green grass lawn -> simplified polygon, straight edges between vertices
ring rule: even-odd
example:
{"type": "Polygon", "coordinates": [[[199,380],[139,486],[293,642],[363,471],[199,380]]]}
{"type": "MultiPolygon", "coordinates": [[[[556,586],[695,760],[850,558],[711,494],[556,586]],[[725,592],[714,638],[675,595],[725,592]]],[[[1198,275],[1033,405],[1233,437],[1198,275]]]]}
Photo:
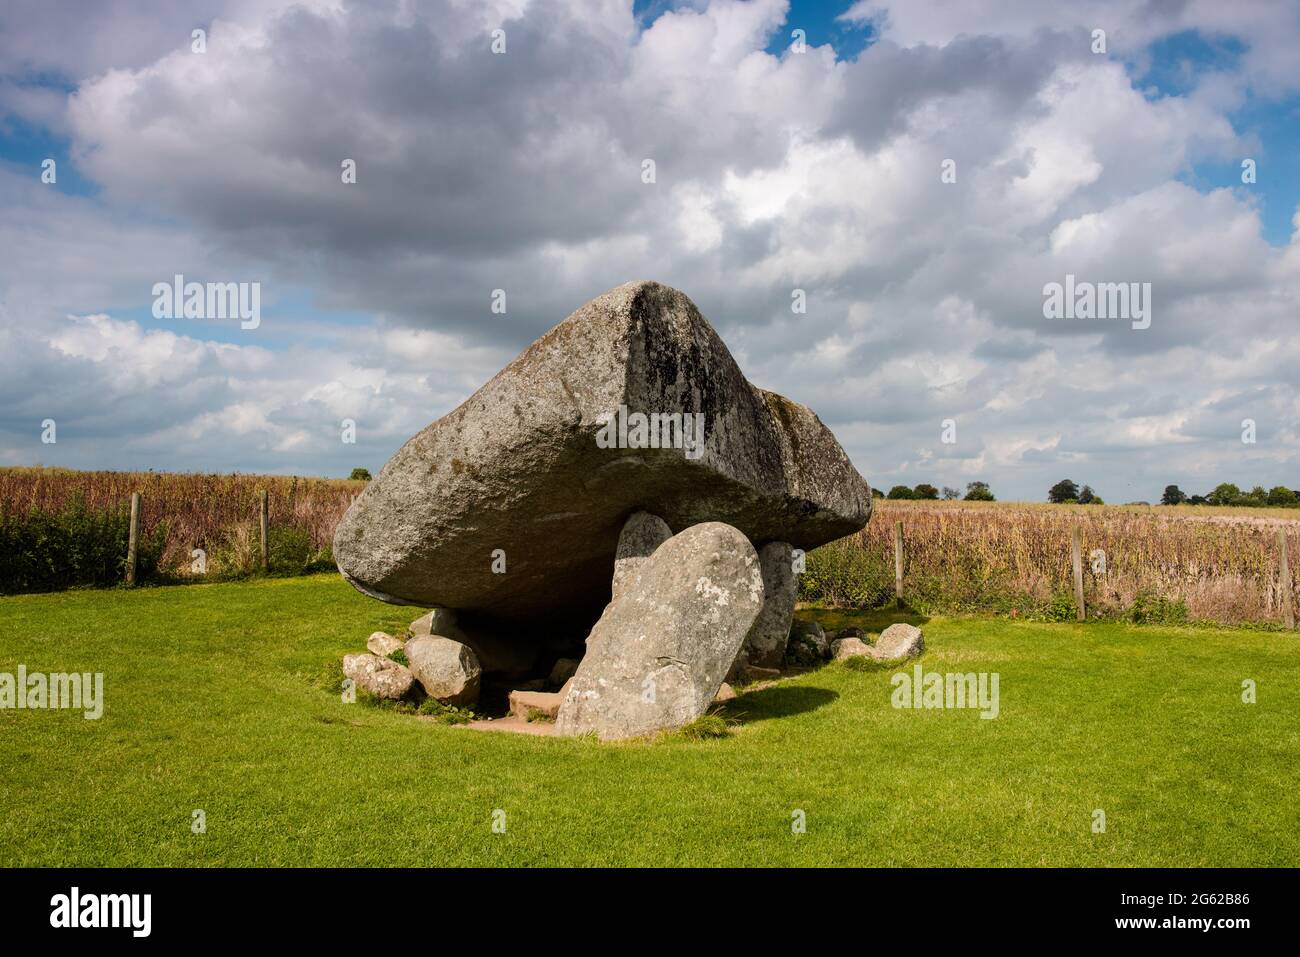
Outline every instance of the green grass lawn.
{"type": "MultiPolygon", "coordinates": [[[[611,744],[477,732],[351,703],[325,688],[321,674],[376,629],[400,629],[414,614],[361,597],[335,576],[123,591],[88,591],[0,599],[0,671],[103,671],[106,703],[102,720],[85,720],[79,712],[0,710],[0,865],[1300,865],[1300,815],[1295,796],[1300,757],[1300,636],[1245,631],[943,619],[925,621],[927,671],[998,672],[1001,716],[982,721],[975,710],[903,710],[890,707],[892,670],[862,673],[834,664],[739,698],[731,710],[742,717],[730,738],[611,744]],[[1258,704],[1242,703],[1242,681],[1257,682],[1258,704]],[[206,834],[191,833],[192,810],[206,811],[206,834]],[[493,809],[506,811],[505,833],[492,832],[493,809]],[[1105,810],[1106,832],[1093,834],[1093,809],[1105,810]],[[795,810],[806,814],[806,834],[791,833],[795,810]]],[[[877,630],[893,618],[813,612],[877,630]]]]}

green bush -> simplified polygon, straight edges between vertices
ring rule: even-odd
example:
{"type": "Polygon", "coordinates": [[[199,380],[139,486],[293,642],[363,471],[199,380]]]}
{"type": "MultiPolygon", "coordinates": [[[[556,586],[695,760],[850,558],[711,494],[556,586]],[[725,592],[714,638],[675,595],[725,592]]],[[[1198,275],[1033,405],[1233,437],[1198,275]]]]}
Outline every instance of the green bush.
{"type": "MultiPolygon", "coordinates": [[[[113,586],[124,582],[129,535],[129,508],[125,506],[107,510],[90,510],[81,498],[74,498],[58,512],[35,509],[24,512],[10,512],[0,504],[0,593],[9,594],[57,590],[77,586],[113,586]]],[[[155,580],[167,535],[167,524],[159,523],[137,543],[137,582],[155,580]]]]}
{"type": "MultiPolygon", "coordinates": [[[[313,548],[310,534],[306,529],[273,525],[269,528],[267,546],[269,573],[276,575],[293,575],[336,570],[331,546],[327,544],[318,550],[313,548]]],[[[212,581],[238,579],[261,573],[261,556],[260,533],[253,522],[243,522],[229,526],[220,541],[212,544],[209,550],[207,579],[212,581]]]]}
{"type": "Polygon", "coordinates": [[[327,543],[313,553],[308,562],[305,569],[306,573],[327,572],[337,571],[337,566],[333,556],[331,543],[327,543]]]}
{"type": "Polygon", "coordinates": [[[1185,624],[1188,620],[1188,610],[1183,600],[1171,599],[1148,592],[1141,592],[1135,598],[1129,610],[1129,618],[1136,623],[1175,624],[1185,624]]]}
{"type": "Polygon", "coordinates": [[[799,600],[855,607],[880,607],[893,600],[894,572],[892,558],[857,546],[851,539],[844,539],[821,547],[805,555],[805,572],[799,576],[799,600]]]}
{"type": "Polygon", "coordinates": [[[298,575],[306,570],[313,553],[311,537],[307,531],[299,528],[270,526],[268,533],[268,541],[267,545],[269,570],[273,573],[298,575]]]}
{"type": "Polygon", "coordinates": [[[1072,593],[1061,591],[1055,591],[1046,610],[1045,617],[1051,621],[1061,622],[1075,620],[1077,616],[1077,607],[1072,593]]]}
{"type": "Polygon", "coordinates": [[[420,715],[433,717],[437,722],[447,724],[460,724],[469,723],[477,718],[472,709],[443,704],[433,697],[427,697],[418,706],[416,713],[420,715]]]}

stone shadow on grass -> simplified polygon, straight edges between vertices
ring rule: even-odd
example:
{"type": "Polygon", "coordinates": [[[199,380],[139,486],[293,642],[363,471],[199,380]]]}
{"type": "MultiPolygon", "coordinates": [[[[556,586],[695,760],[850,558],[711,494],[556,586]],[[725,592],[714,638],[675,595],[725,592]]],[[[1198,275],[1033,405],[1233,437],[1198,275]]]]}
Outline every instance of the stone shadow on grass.
{"type": "Polygon", "coordinates": [[[828,689],[808,686],[778,684],[741,694],[725,706],[724,715],[745,724],[816,710],[837,700],[839,694],[828,689]]]}

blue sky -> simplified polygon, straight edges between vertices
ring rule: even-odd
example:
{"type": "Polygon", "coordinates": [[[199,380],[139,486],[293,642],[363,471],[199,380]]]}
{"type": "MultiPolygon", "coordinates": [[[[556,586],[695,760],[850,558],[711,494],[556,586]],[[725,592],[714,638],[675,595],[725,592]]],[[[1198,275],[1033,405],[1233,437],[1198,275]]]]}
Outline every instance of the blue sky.
{"type": "MultiPolygon", "coordinates": [[[[1250,97],[1241,107],[1226,113],[1237,130],[1245,137],[1259,144],[1250,157],[1256,160],[1257,182],[1248,190],[1258,201],[1268,241],[1280,247],[1288,242],[1293,229],[1292,218],[1300,201],[1300,97],[1292,95],[1250,97]]],[[[1187,96],[1208,73],[1231,73],[1239,68],[1246,46],[1237,38],[1188,29],[1152,43],[1148,68],[1135,71],[1135,81],[1150,97],[1187,96]]],[[[1201,192],[1217,187],[1242,188],[1240,160],[1194,163],[1182,179],[1201,192]]]]}
{"type": "Polygon", "coordinates": [[[1035,499],[1066,474],[1114,499],[1153,499],[1169,481],[1200,491],[1219,482],[1300,486],[1300,409],[1293,372],[1300,252],[1291,242],[1300,194],[1300,9],[1260,0],[1231,16],[1195,5],[1153,9],[1117,2],[732,2],[610,4],[579,16],[565,3],[438,0],[405,19],[393,9],[310,0],[186,0],[146,14],[123,0],[94,5],[16,0],[0,15],[0,463],[343,475],[355,464],[376,469],[412,432],[460,402],[540,333],[586,300],[629,278],[654,278],[683,288],[717,326],[751,379],[817,409],[873,485],[987,481],[1004,497],[1035,499]],[[1153,284],[1157,314],[1145,335],[1116,323],[1046,324],[1040,288],[1065,276],[1153,284]],[[153,319],[151,286],[179,271],[189,280],[261,283],[264,322],[252,333],[231,322],[153,319]],[[58,418],[61,442],[42,446],[32,424],[58,418]],[[487,53],[485,37],[500,26],[511,40],[504,58],[487,53]],[[339,447],[339,421],[358,421],[358,445],[339,447]],[[486,309],[494,288],[510,292],[508,316],[486,309]],[[659,179],[647,189],[638,174],[645,158],[657,159],[659,179]],[[358,159],[358,183],[339,182],[341,158],[358,159]],[[793,288],[807,291],[808,315],[789,314],[793,288]],[[205,55],[189,50],[196,25],[210,31],[205,55]],[[40,162],[57,160],[58,183],[40,184],[40,162]],[[1107,30],[1106,55],[1089,51],[1092,29],[1107,30]],[[1241,159],[1257,161],[1257,183],[1241,183],[1241,159]],[[957,443],[942,443],[940,422],[957,420],[957,443]],[[806,31],[808,52],[789,50],[792,29],[806,31]],[[1240,441],[1245,418],[1257,421],[1257,443],[1240,441]],[[938,168],[954,159],[957,182],[941,183],[938,168]]]}

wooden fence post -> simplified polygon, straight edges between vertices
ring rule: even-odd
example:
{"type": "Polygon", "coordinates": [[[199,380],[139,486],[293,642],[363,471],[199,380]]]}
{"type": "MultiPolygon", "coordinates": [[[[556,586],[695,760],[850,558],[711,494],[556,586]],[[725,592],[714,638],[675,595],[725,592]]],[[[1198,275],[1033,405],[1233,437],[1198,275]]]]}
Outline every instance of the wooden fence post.
{"type": "Polygon", "coordinates": [[[129,526],[128,549],[125,579],[127,586],[133,586],[136,582],[138,558],[138,545],[139,535],[141,495],[137,492],[131,494],[129,526]]]}
{"type": "Polygon", "coordinates": [[[1077,526],[1072,529],[1071,545],[1073,581],[1078,621],[1086,620],[1082,566],[1082,555],[1080,531],[1077,526]]]}
{"type": "Polygon", "coordinates": [[[268,492],[263,488],[260,492],[260,539],[261,567],[264,572],[269,571],[269,555],[268,532],[269,519],[268,492]]]}
{"type": "Polygon", "coordinates": [[[1292,579],[1290,573],[1285,529],[1279,528],[1277,534],[1280,561],[1279,572],[1279,587],[1284,623],[1287,629],[1295,629],[1294,609],[1292,599],[1292,579]]]}
{"type": "Polygon", "coordinates": [[[895,527],[894,545],[895,561],[895,593],[896,603],[900,608],[903,603],[903,583],[904,569],[903,546],[903,521],[897,521],[895,527]]]}

